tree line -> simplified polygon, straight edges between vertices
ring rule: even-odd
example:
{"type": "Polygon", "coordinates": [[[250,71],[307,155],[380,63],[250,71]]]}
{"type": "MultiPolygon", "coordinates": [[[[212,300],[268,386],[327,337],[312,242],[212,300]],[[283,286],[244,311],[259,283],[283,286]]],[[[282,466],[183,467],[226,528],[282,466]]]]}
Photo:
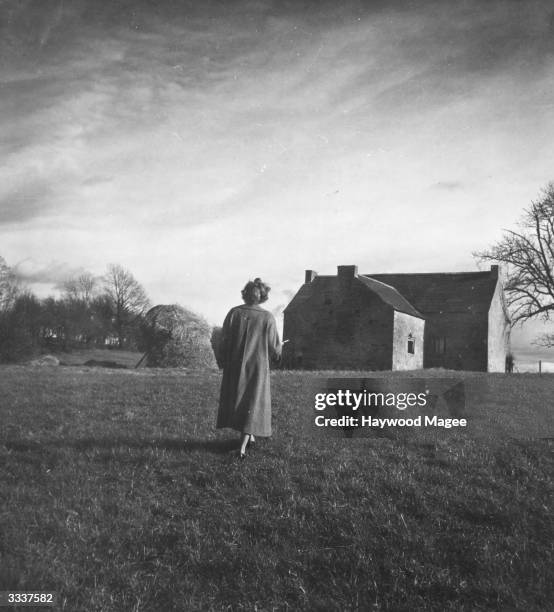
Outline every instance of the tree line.
{"type": "Polygon", "coordinates": [[[117,264],[110,264],[104,275],[99,277],[86,272],[67,280],[62,284],[60,297],[39,298],[20,283],[14,270],[0,256],[0,362],[18,361],[37,351],[65,351],[78,347],[103,347],[136,348],[142,319],[151,305],[145,290],[130,271],[117,264]]]}

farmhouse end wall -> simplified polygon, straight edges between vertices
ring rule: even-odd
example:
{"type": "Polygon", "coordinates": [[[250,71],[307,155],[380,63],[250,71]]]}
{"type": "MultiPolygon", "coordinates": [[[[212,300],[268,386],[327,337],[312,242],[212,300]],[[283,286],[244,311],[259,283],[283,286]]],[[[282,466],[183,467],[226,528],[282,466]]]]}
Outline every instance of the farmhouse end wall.
{"type": "Polygon", "coordinates": [[[488,315],[488,343],[487,368],[489,372],[501,372],[505,371],[506,363],[506,357],[509,351],[510,339],[510,324],[506,308],[501,284],[499,283],[496,288],[491,304],[488,315]]]}
{"type": "Polygon", "coordinates": [[[304,303],[300,311],[292,310],[286,313],[283,336],[291,341],[285,345],[283,360],[286,367],[309,369],[390,369],[392,365],[393,309],[366,291],[362,285],[345,281],[334,287],[320,277],[314,279],[313,284],[321,286],[304,303]]]}

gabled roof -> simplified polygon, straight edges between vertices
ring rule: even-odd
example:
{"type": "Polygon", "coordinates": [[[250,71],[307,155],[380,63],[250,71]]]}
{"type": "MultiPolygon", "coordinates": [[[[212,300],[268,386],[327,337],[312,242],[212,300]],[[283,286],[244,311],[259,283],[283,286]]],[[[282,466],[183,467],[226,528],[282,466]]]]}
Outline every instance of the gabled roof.
{"type": "MultiPolygon", "coordinates": [[[[359,275],[354,278],[395,310],[401,312],[420,318],[424,318],[422,314],[407,301],[394,287],[390,286],[383,282],[369,277],[359,275]]],[[[299,307],[310,299],[315,294],[340,294],[340,286],[338,277],[334,276],[317,276],[312,282],[304,283],[292,300],[287,306],[285,310],[299,307]]]]}
{"type": "Polygon", "coordinates": [[[497,274],[493,270],[484,272],[395,274],[372,274],[363,276],[391,285],[423,314],[447,312],[488,312],[497,284],[497,274]]]}
{"type": "Polygon", "coordinates": [[[412,306],[405,297],[404,297],[393,287],[381,281],[371,277],[361,275],[356,278],[360,281],[372,291],[378,295],[383,301],[391,306],[394,310],[408,314],[415,317],[424,318],[422,314],[412,306]]]}

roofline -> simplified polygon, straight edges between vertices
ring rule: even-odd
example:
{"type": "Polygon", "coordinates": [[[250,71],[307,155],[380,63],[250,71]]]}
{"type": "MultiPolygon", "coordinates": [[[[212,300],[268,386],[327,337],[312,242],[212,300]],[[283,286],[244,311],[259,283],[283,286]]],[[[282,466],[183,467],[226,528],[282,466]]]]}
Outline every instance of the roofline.
{"type": "MultiPolygon", "coordinates": [[[[465,274],[486,274],[490,276],[491,270],[477,270],[469,271],[450,272],[389,272],[367,273],[358,273],[357,276],[367,276],[371,277],[375,275],[380,276],[388,275],[403,276],[439,275],[447,276],[465,274]]],[[[337,274],[318,274],[312,282],[319,278],[337,278],[337,274]]]]}
{"type": "Polygon", "coordinates": [[[360,275],[369,277],[380,276],[446,276],[459,275],[476,274],[491,275],[491,271],[482,271],[479,270],[475,271],[453,272],[426,272],[422,273],[420,272],[416,273],[402,272],[403,273],[394,272],[366,273],[360,275]]]}
{"type": "MultiPolygon", "coordinates": [[[[388,284],[378,280],[372,277],[367,277],[371,280],[392,290],[397,294],[410,305],[417,314],[417,315],[398,309],[388,302],[378,294],[374,292],[380,300],[384,303],[389,305],[394,311],[399,312],[425,320],[425,318],[413,305],[408,301],[406,297],[401,294],[396,288],[388,284]]],[[[372,289],[366,285],[365,285],[367,289],[371,291],[372,289]]],[[[365,274],[360,276],[366,276],[365,274]]]]}
{"type": "MultiPolygon", "coordinates": [[[[362,276],[369,278],[376,282],[380,283],[395,291],[402,297],[407,300],[397,288],[382,281],[375,276],[418,277],[432,276],[437,277],[448,277],[466,275],[479,275],[497,278],[497,282],[501,282],[498,276],[498,269],[494,269],[491,265],[491,269],[486,271],[478,270],[471,271],[449,272],[388,272],[355,274],[354,278],[362,276]]],[[[317,279],[324,279],[337,278],[337,275],[327,274],[317,274],[310,283],[304,282],[288,304],[284,307],[283,312],[287,310],[294,300],[299,290],[305,285],[317,282],[317,279]]],[[[415,311],[419,313],[419,310],[414,307],[410,302],[408,302],[413,307],[415,311]]],[[[425,320],[426,316],[420,313],[420,317],[425,320]]],[[[404,312],[397,309],[393,307],[396,312],[404,312]]]]}

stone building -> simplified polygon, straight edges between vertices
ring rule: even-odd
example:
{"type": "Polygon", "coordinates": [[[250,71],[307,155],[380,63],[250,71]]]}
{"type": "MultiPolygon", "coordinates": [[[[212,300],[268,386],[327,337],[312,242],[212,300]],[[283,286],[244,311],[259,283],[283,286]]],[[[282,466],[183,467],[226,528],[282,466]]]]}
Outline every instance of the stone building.
{"type": "Polygon", "coordinates": [[[312,270],[306,270],[305,282],[284,311],[284,338],[288,339],[283,356],[284,366],[299,369],[339,369],[400,370],[439,367],[453,369],[483,371],[504,371],[509,344],[509,322],[497,265],[487,272],[359,275],[356,266],[338,266],[337,276],[319,276],[312,270]]]}

